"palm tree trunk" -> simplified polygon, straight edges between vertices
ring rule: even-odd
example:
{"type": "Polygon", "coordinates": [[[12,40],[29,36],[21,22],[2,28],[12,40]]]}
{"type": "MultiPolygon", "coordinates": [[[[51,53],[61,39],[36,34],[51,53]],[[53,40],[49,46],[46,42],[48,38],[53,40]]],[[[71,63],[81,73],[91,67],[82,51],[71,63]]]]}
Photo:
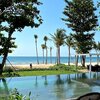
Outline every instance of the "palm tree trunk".
{"type": "Polygon", "coordinates": [[[68,46],[69,55],[68,60],[68,64],[70,67],[70,46],[68,46]]]}
{"type": "Polygon", "coordinates": [[[50,49],[50,62],[52,65],[52,49],[50,49]]]}
{"type": "Polygon", "coordinates": [[[57,47],[56,58],[57,56],[57,64],[59,64],[59,56],[58,58],[59,54],[59,47],[57,47]]]}
{"type": "Polygon", "coordinates": [[[37,60],[37,64],[39,64],[38,55],[37,43],[37,41],[35,41],[36,46],[36,50],[37,60]]]}
{"type": "Polygon", "coordinates": [[[60,64],[60,45],[58,48],[58,64],[60,64]]]}
{"type": "Polygon", "coordinates": [[[47,65],[47,57],[48,53],[47,48],[46,46],[46,62],[45,62],[47,65]]]}
{"type": "Polygon", "coordinates": [[[43,50],[43,65],[44,63],[44,48],[43,50]]]}
{"type": "Polygon", "coordinates": [[[4,54],[4,56],[2,62],[0,66],[0,75],[2,75],[4,65],[6,62],[7,57],[8,55],[9,49],[9,45],[11,38],[13,32],[11,32],[8,34],[8,38],[4,48],[5,49],[4,54]]]}

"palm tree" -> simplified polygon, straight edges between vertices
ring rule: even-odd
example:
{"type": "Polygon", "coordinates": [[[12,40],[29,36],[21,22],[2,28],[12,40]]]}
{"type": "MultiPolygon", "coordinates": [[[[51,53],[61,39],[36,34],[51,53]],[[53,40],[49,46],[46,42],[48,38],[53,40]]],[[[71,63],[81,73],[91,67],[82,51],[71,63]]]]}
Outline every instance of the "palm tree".
{"type": "Polygon", "coordinates": [[[43,44],[41,45],[43,52],[43,65],[44,63],[44,49],[46,48],[45,44],[43,44]]]}
{"type": "Polygon", "coordinates": [[[100,47],[100,42],[96,43],[95,41],[93,44],[93,48],[94,48],[97,54],[97,64],[99,64],[99,59],[100,47]]]}
{"type": "Polygon", "coordinates": [[[73,39],[71,35],[66,37],[65,43],[68,47],[68,56],[69,54],[68,60],[68,64],[70,67],[70,51],[71,45],[72,47],[74,42],[73,39]]]}
{"type": "Polygon", "coordinates": [[[52,65],[52,47],[50,47],[50,62],[52,65]]]}
{"type": "Polygon", "coordinates": [[[37,40],[38,36],[36,35],[34,35],[35,40],[36,50],[37,60],[37,64],[39,64],[38,55],[37,43],[37,40]]]}
{"type": "Polygon", "coordinates": [[[99,64],[99,60],[100,48],[100,42],[98,42],[98,66],[99,64]]]}
{"type": "Polygon", "coordinates": [[[63,29],[57,29],[55,34],[54,32],[54,35],[51,34],[51,36],[57,48],[57,64],[60,64],[60,45],[61,47],[64,43],[64,39],[66,38],[65,30],[63,29]]]}
{"type": "Polygon", "coordinates": [[[45,64],[47,64],[47,57],[48,53],[47,48],[47,43],[48,37],[46,36],[44,36],[44,38],[46,49],[45,47],[46,51],[46,60],[45,64]]]}

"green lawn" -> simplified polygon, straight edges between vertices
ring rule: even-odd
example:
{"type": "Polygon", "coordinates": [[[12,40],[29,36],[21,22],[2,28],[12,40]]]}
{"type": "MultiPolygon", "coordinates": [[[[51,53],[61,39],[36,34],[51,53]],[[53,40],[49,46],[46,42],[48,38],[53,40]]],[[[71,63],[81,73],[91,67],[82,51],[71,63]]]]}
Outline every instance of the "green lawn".
{"type": "Polygon", "coordinates": [[[12,72],[9,74],[8,72],[4,72],[2,76],[0,77],[11,77],[24,76],[38,76],[51,75],[65,74],[69,74],[76,73],[75,71],[61,70],[34,70],[30,71],[32,70],[28,70],[26,71],[22,71],[12,72]]]}
{"type": "Polygon", "coordinates": [[[49,75],[54,75],[61,74],[65,74],[76,73],[72,71],[60,70],[45,70],[41,71],[21,71],[17,73],[21,76],[36,76],[49,75]]]}
{"type": "Polygon", "coordinates": [[[60,65],[54,65],[54,66],[47,69],[40,69],[42,68],[34,69],[26,69],[18,70],[14,72],[12,72],[12,69],[6,69],[4,73],[3,74],[4,77],[7,77],[16,76],[14,77],[19,76],[38,76],[51,75],[64,74],[78,73],[79,70],[84,68],[78,67],[77,68],[78,71],[76,71],[76,67],[74,66],[70,66],[70,67],[63,64],[58,64],[60,65]]]}

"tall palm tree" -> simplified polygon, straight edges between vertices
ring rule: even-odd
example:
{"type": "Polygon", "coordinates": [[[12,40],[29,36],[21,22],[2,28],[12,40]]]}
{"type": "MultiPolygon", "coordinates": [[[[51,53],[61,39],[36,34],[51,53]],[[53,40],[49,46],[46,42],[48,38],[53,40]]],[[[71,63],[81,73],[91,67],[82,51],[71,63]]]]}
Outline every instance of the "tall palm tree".
{"type": "Polygon", "coordinates": [[[94,48],[97,54],[97,64],[99,64],[99,59],[100,47],[100,42],[96,43],[95,41],[93,44],[93,48],[94,48]]]}
{"type": "Polygon", "coordinates": [[[35,40],[36,50],[37,62],[37,64],[39,64],[38,55],[37,43],[37,38],[39,37],[35,34],[34,36],[35,40]]]}
{"type": "Polygon", "coordinates": [[[66,37],[65,31],[66,32],[64,29],[58,29],[57,28],[56,33],[55,32],[53,36],[51,33],[51,36],[56,46],[57,50],[57,64],[60,64],[60,45],[61,47],[64,43],[64,41],[66,37]]]}
{"type": "Polygon", "coordinates": [[[46,48],[45,44],[41,44],[41,45],[43,52],[43,65],[44,63],[44,49],[46,48]]]}
{"type": "Polygon", "coordinates": [[[52,47],[50,47],[50,62],[52,65],[52,47]]]}
{"type": "Polygon", "coordinates": [[[68,57],[69,55],[68,60],[68,64],[70,67],[70,58],[71,54],[70,56],[70,51],[71,45],[72,47],[74,42],[72,36],[71,35],[66,37],[65,43],[68,47],[68,57]]]}
{"type": "Polygon", "coordinates": [[[99,58],[100,50],[100,42],[98,42],[98,66],[99,64],[99,60],[100,62],[99,58]]]}
{"type": "Polygon", "coordinates": [[[48,37],[46,36],[44,36],[44,38],[46,49],[45,47],[46,51],[46,60],[45,64],[47,64],[47,57],[48,53],[47,48],[47,43],[48,37]]]}

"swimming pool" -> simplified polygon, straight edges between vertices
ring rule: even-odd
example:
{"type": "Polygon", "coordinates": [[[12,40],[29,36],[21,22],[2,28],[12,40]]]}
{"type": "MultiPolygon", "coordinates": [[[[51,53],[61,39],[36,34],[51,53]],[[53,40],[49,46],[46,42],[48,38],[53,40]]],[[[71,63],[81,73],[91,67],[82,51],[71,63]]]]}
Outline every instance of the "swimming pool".
{"type": "Polygon", "coordinates": [[[14,89],[15,88],[17,88],[19,92],[25,95],[29,95],[28,94],[31,90],[32,96],[31,94],[31,98],[33,98],[33,100],[65,100],[69,98],[74,98],[89,92],[100,92],[100,72],[96,73],[97,72],[91,72],[93,73],[88,73],[72,74],[57,75],[43,76],[34,76],[20,77],[6,78],[0,81],[0,94],[5,94],[14,89]]]}

